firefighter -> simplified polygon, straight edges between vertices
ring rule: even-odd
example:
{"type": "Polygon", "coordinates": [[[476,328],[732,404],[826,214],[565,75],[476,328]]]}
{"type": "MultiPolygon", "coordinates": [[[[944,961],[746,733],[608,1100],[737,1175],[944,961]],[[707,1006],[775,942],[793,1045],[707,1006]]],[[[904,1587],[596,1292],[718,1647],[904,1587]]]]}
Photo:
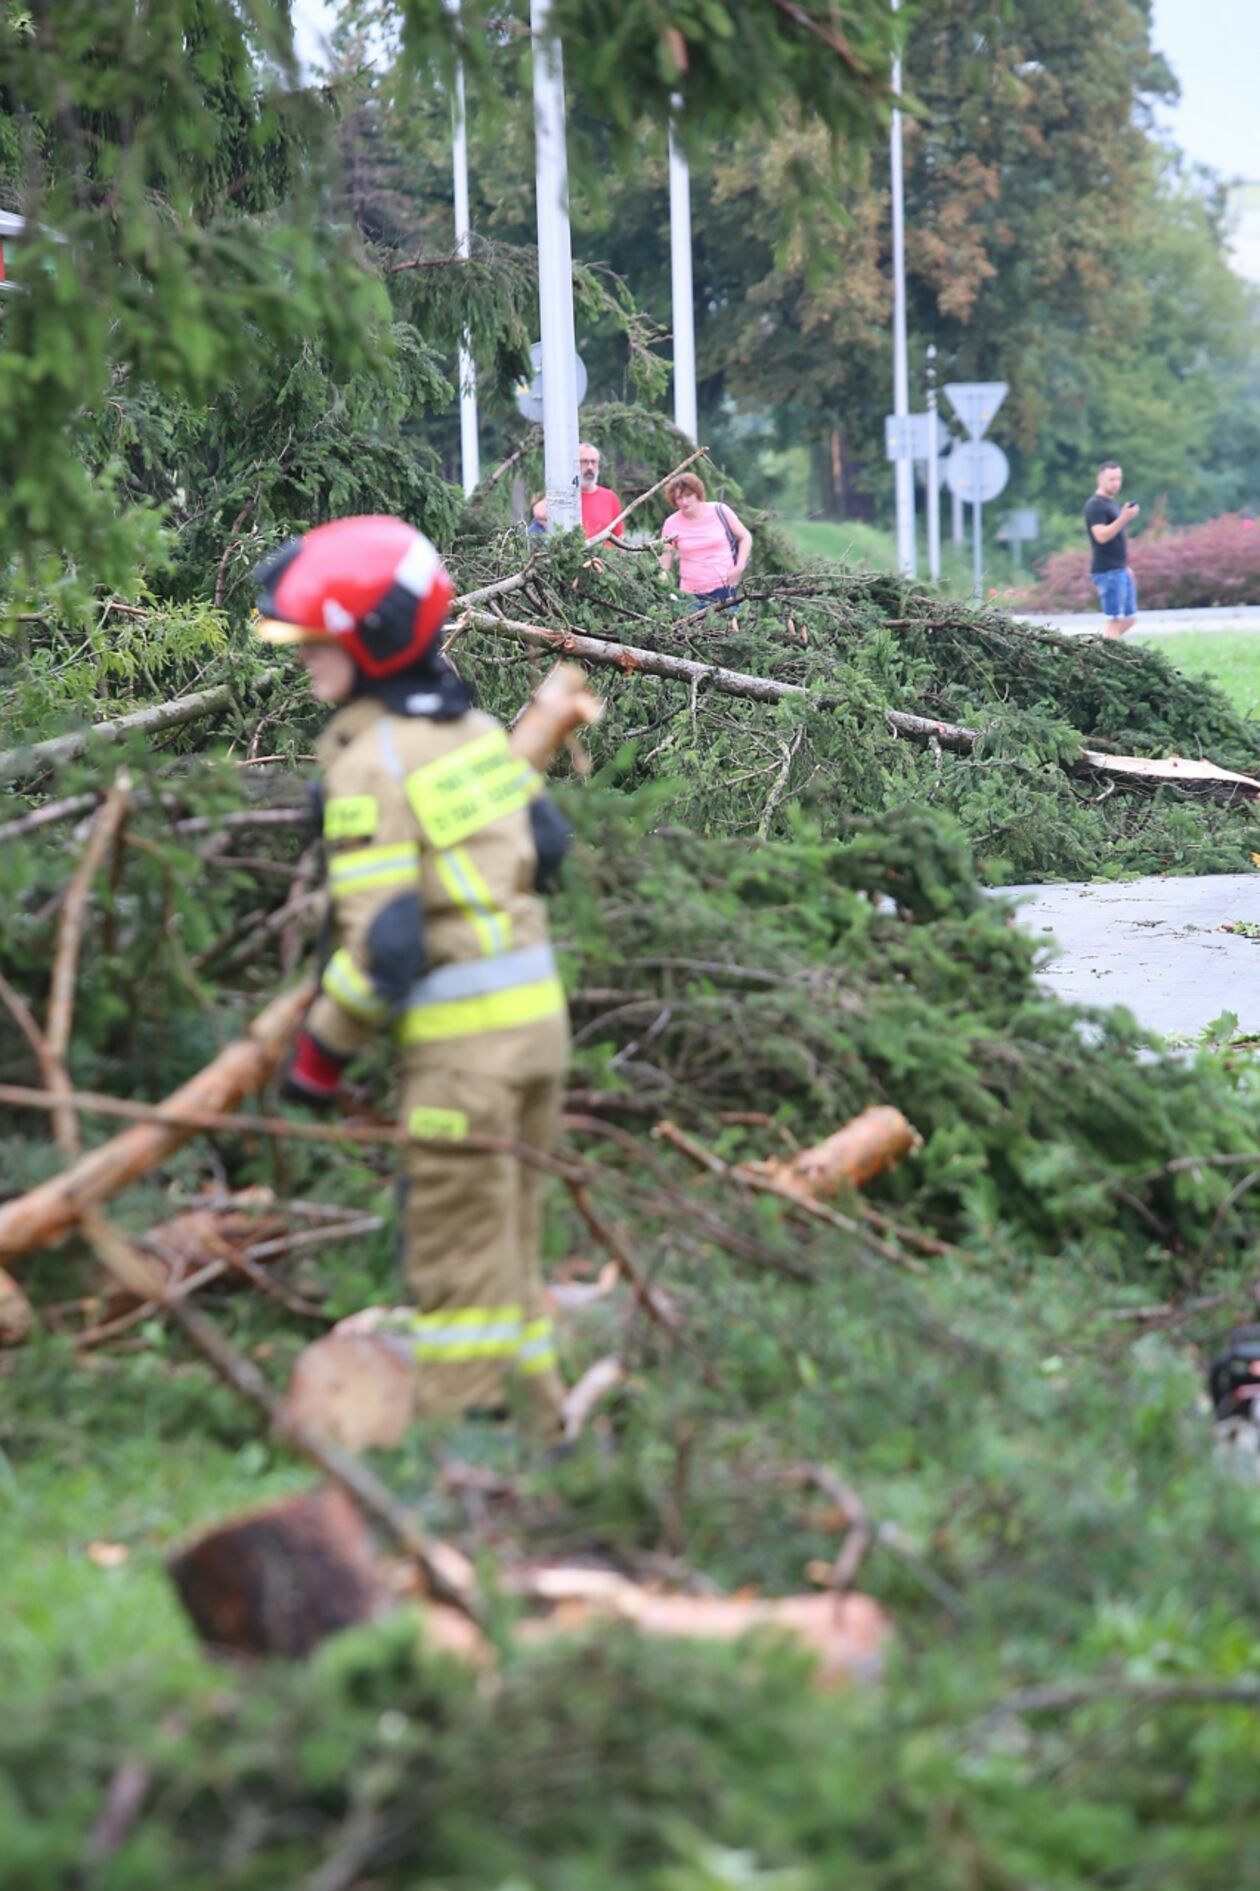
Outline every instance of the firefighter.
{"type": "Polygon", "coordinates": [[[540,1171],[512,1156],[459,1147],[470,1137],[493,1136],[548,1151],[556,1137],[569,1038],[566,1006],[540,895],[558,868],[570,832],[530,766],[513,755],[501,724],[473,706],[470,691],[439,652],[438,638],[453,595],[452,582],[429,540],[399,518],[369,516],[336,520],[290,541],[257,567],[259,637],[296,646],[317,699],[339,706],[317,744],[333,938],[318,992],[286,1073],[287,1092],[317,1106],[334,1101],[346,1066],[376,1032],[392,1030],[401,1058],[401,1123],[421,1143],[408,1148],[402,1214],[404,1265],[411,1302],[407,1331],[417,1367],[418,1408],[424,1413],[502,1413],[515,1380],[544,1430],[556,1428],[563,1389],[540,1282],[540,1171]]]}

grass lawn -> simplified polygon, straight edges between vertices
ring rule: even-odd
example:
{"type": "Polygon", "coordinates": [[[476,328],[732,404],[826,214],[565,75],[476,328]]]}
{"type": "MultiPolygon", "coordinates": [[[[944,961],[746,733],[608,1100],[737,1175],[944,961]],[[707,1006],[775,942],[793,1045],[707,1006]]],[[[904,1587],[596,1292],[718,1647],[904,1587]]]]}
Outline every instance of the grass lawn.
{"type": "Polygon", "coordinates": [[[1260,635],[1246,631],[1199,633],[1188,631],[1176,634],[1150,636],[1146,641],[1186,675],[1209,678],[1218,684],[1241,715],[1260,715],[1260,635]]]}
{"type": "MultiPolygon", "coordinates": [[[[895,541],[892,533],[862,522],[806,519],[782,519],[779,524],[803,556],[847,565],[894,571],[897,567],[895,541]]],[[[948,538],[948,517],[946,512],[941,550],[941,587],[952,596],[968,600],[972,598],[972,568],[969,544],[956,548],[948,538]]],[[[986,584],[1004,586],[1013,580],[1008,554],[989,545],[987,554],[994,568],[987,571],[986,584]]],[[[920,515],[918,551],[919,576],[926,579],[927,559],[924,523],[920,515]]]]}

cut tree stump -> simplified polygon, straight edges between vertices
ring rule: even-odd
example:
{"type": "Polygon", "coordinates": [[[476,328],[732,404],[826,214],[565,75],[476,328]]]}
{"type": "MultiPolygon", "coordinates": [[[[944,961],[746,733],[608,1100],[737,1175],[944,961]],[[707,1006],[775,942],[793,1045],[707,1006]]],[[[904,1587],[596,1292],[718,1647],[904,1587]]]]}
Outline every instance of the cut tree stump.
{"type": "Polygon", "coordinates": [[[199,1538],[169,1560],[169,1574],[202,1641],[213,1650],[253,1656],[302,1657],[334,1632],[375,1619],[393,1605],[367,1526],[357,1508],[343,1491],[330,1487],[277,1503],[237,1519],[199,1538]]]}
{"type": "Polygon", "coordinates": [[[400,1444],[416,1414],[415,1367],[408,1347],[386,1333],[373,1331],[365,1316],[358,1314],[303,1350],[295,1364],[280,1416],[283,1429],[299,1426],[315,1440],[357,1452],[372,1448],[391,1448],[400,1444]]]}

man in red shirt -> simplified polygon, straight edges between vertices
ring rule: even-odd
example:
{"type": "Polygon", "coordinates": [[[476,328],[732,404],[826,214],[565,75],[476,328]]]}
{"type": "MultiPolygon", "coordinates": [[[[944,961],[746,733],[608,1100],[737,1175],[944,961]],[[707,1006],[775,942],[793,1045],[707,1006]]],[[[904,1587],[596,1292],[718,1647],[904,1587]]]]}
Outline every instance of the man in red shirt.
{"type": "MultiPolygon", "coordinates": [[[[616,519],[622,510],[620,498],[613,490],[599,484],[600,454],[597,448],[585,441],[579,444],[579,469],[583,528],[587,539],[593,538],[616,519]]],[[[618,538],[624,535],[624,526],[619,523],[611,536],[618,538]]]]}
{"type": "MultiPolygon", "coordinates": [[[[583,531],[589,541],[617,519],[623,508],[619,497],[612,489],[599,485],[600,451],[588,442],[581,442],[579,447],[580,496],[583,531]]],[[[540,495],[531,507],[534,524],[530,531],[545,529],[547,521],[546,495],[540,495]]],[[[622,539],[625,525],[618,523],[611,536],[622,539]]]]}

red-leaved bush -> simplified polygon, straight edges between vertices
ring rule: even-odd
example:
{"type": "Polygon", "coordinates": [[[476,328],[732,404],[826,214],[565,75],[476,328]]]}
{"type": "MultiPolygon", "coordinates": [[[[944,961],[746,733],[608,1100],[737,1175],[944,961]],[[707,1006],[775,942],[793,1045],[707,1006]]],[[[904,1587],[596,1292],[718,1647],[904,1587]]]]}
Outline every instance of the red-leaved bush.
{"type": "MultiPolygon", "coordinates": [[[[1149,610],[1260,603],[1260,521],[1228,513],[1204,524],[1129,538],[1129,560],[1136,580],[1140,609],[1149,610]]],[[[1097,595],[1089,577],[1090,557],[1082,526],[1082,544],[1051,555],[1044,563],[1037,584],[1019,595],[1020,607],[1033,612],[1072,612],[1098,609],[1097,595]]]]}

